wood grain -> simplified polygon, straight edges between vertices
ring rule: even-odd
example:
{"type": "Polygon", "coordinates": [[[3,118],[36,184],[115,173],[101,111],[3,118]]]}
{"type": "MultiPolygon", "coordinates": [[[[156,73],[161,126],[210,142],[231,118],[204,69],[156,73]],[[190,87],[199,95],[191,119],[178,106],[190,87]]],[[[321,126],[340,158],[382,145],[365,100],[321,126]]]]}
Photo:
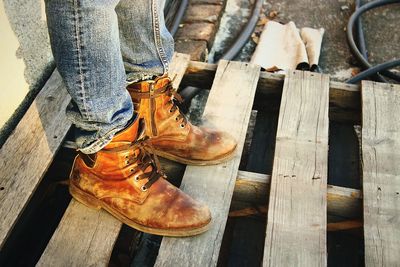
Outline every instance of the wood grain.
{"type": "Polygon", "coordinates": [[[186,54],[178,53],[174,53],[171,66],[170,65],[169,72],[169,77],[173,80],[172,84],[173,88],[177,89],[179,86],[182,80],[190,61],[190,55],[186,54]],[[176,62],[180,64],[173,63],[174,62],[176,62]]]}
{"type": "Polygon", "coordinates": [[[296,71],[288,73],[285,78],[280,109],[270,194],[264,255],[263,266],[326,266],[327,262],[326,240],[327,200],[328,131],[329,79],[327,75],[305,72],[296,71]]]}
{"type": "Polygon", "coordinates": [[[55,71],[36,98],[13,132],[9,137],[0,150],[0,234],[0,247],[2,247],[6,239],[30,198],[51,162],[70,126],[70,122],[66,119],[65,112],[66,107],[71,100],[61,81],[59,74],[55,71]]]}
{"type": "Polygon", "coordinates": [[[122,224],[106,212],[100,212],[86,207],[73,199],[69,205],[53,237],[50,241],[37,265],[38,266],[108,266],[111,251],[117,238],[122,224]]]}
{"type": "MultiPolygon", "coordinates": [[[[97,211],[93,211],[75,201],[71,202],[59,225],[42,256],[39,262],[39,266],[107,266],[115,241],[118,236],[122,223],[109,215],[103,210],[97,211]]],[[[175,54],[170,67],[170,77],[175,77],[174,82],[180,82],[186,70],[181,66],[187,66],[189,61],[189,56],[181,54],[175,54]]],[[[175,83],[174,86],[180,86],[175,83]]]]}
{"type": "Polygon", "coordinates": [[[205,109],[203,119],[219,128],[232,134],[239,143],[233,159],[223,164],[212,166],[187,166],[183,179],[181,189],[196,199],[207,204],[212,212],[213,218],[211,229],[202,235],[190,238],[164,238],[161,245],[155,266],[216,266],[229,209],[247,129],[259,75],[259,68],[250,64],[238,62],[230,62],[221,60],[219,64],[211,91],[205,109]]]}
{"type": "MultiPolygon", "coordinates": [[[[361,100],[360,99],[360,86],[331,81],[329,84],[330,89],[329,96],[330,107],[329,108],[329,115],[331,120],[341,121],[358,122],[360,121],[361,100]]],[[[202,88],[210,88],[216,69],[216,64],[211,64],[191,61],[187,69],[187,72],[184,78],[183,83],[188,85],[195,86],[202,88]]],[[[257,91],[269,97],[278,96],[278,97],[282,94],[283,82],[285,78],[285,75],[262,71],[260,74],[259,82],[257,86],[257,91]]]]}
{"type": "MultiPolygon", "coordinates": [[[[266,204],[266,198],[269,194],[269,190],[271,177],[270,175],[256,173],[244,171],[239,171],[236,181],[232,200],[257,204],[266,204]]],[[[347,218],[361,218],[362,214],[362,194],[360,190],[330,185],[327,186],[327,210],[328,214],[347,218]]]]}
{"type": "Polygon", "coordinates": [[[364,212],[365,266],[399,266],[400,238],[400,124],[400,86],[363,81],[362,86],[362,157],[364,212]]]}

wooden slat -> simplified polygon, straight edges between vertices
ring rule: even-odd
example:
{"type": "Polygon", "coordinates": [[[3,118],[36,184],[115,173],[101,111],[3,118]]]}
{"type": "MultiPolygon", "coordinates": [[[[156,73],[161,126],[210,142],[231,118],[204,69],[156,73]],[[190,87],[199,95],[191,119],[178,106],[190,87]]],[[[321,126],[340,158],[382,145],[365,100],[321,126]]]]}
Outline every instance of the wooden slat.
{"type": "Polygon", "coordinates": [[[326,266],[327,262],[326,239],[326,212],[327,180],[328,148],[328,130],[329,76],[306,72],[295,71],[288,73],[285,79],[283,90],[279,117],[274,160],[270,192],[263,266],[326,266]]]}
{"type": "Polygon", "coordinates": [[[70,126],[71,125],[65,116],[65,109],[69,102],[70,98],[61,81],[59,74],[56,70],[29,108],[26,113],[0,150],[0,248],[3,246],[6,239],[30,198],[51,162],[70,126]]]}
{"type": "Polygon", "coordinates": [[[229,62],[222,60],[219,64],[212,88],[206,106],[203,118],[208,122],[233,135],[238,142],[238,147],[234,158],[223,164],[212,166],[188,166],[183,177],[181,188],[194,198],[205,203],[209,206],[213,216],[213,224],[208,232],[192,238],[164,238],[161,245],[155,266],[216,266],[228,213],[244,142],[259,74],[259,68],[251,64],[236,62],[229,62]]]}
{"type": "Polygon", "coordinates": [[[99,212],[95,210],[84,207],[79,202],[72,200],[63,217],[56,231],[54,236],[48,245],[37,266],[107,266],[109,261],[110,254],[121,227],[121,223],[105,212],[99,212]]]}
{"type": "Polygon", "coordinates": [[[400,86],[363,81],[362,86],[362,152],[363,172],[364,218],[365,262],[366,266],[399,266],[400,238],[400,127],[400,86]]]}
{"type": "MultiPolygon", "coordinates": [[[[346,84],[344,83],[331,81],[329,84],[330,88],[330,107],[329,111],[331,120],[356,122],[360,121],[360,88],[358,85],[346,84]]],[[[183,83],[202,88],[210,88],[215,74],[216,64],[211,64],[199,62],[191,61],[188,67],[183,83]]],[[[281,96],[285,75],[266,72],[262,72],[260,72],[260,79],[257,87],[257,91],[270,97],[275,96],[281,96]]]]}
{"type": "MultiPolygon", "coordinates": [[[[360,190],[336,186],[328,185],[327,190],[327,210],[328,214],[347,218],[361,218],[362,212],[362,196],[360,190]]],[[[268,196],[271,176],[269,175],[243,171],[239,171],[237,177],[233,196],[233,200],[237,201],[246,202],[257,204],[266,204],[266,196],[268,196]]]]}
{"type": "Polygon", "coordinates": [[[178,53],[174,53],[172,60],[172,62],[169,68],[169,75],[172,80],[173,78],[173,88],[178,88],[182,80],[190,61],[190,55],[178,53]]]}
{"type": "MultiPolygon", "coordinates": [[[[103,210],[98,211],[94,211],[72,200],[60,223],[42,256],[38,264],[40,266],[107,266],[115,242],[122,224],[117,220],[103,210]],[[105,244],[95,244],[103,242],[105,244]]],[[[190,59],[190,55],[179,54],[175,54],[170,69],[170,76],[175,78],[174,82],[180,82],[185,72],[184,66],[187,66],[190,59]]],[[[173,84],[179,87],[179,83],[173,84]]]]}

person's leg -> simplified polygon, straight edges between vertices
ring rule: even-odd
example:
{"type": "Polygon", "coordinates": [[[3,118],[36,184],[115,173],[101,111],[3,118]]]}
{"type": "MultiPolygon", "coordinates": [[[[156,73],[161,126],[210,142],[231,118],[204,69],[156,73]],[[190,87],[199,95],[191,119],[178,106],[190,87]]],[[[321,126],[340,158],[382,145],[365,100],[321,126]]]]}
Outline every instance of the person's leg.
{"type": "Polygon", "coordinates": [[[128,0],[121,0],[116,9],[118,16],[120,30],[121,50],[124,62],[125,69],[129,80],[134,81],[144,80],[167,73],[168,69],[174,50],[174,42],[173,38],[165,26],[163,10],[164,6],[164,0],[138,0],[134,1],[128,0]]]}
{"type": "Polygon", "coordinates": [[[126,90],[126,78],[120,49],[119,34],[117,16],[114,9],[120,0],[46,0],[46,10],[49,33],[54,57],[57,67],[73,100],[67,110],[67,114],[77,129],[77,147],[84,153],[90,154],[98,151],[110,141],[115,133],[125,127],[127,123],[132,117],[133,109],[132,102],[126,90]]]}
{"type": "Polygon", "coordinates": [[[194,126],[184,116],[176,105],[177,92],[171,85],[171,80],[165,75],[168,71],[168,66],[173,54],[173,39],[165,26],[163,11],[163,0],[141,0],[135,1],[121,0],[116,10],[119,17],[121,45],[125,68],[130,79],[137,82],[129,85],[128,89],[131,94],[139,118],[144,119],[146,126],[146,133],[155,149],[155,154],[186,164],[194,164],[198,165],[217,164],[229,159],[235,154],[236,142],[231,135],[215,130],[194,126]]]}
{"type": "MultiPolygon", "coordinates": [[[[168,182],[159,165],[158,158],[149,153],[151,146],[145,138],[140,139],[142,131],[138,117],[128,123],[132,116],[132,101],[126,89],[126,78],[119,45],[117,19],[114,9],[118,0],[47,0],[46,5],[49,29],[53,51],[57,66],[71,96],[74,104],[68,110],[68,115],[80,130],[79,143],[81,153],[76,157],[70,174],[69,189],[72,196],[81,203],[93,208],[106,210],[122,222],[136,229],[154,234],[174,236],[186,236],[202,233],[209,228],[211,220],[210,211],[206,206],[197,202],[168,182]]],[[[149,26],[142,21],[143,13],[141,17],[131,17],[131,23],[142,29],[149,26]]],[[[153,48],[148,49],[137,50],[138,56],[148,54],[153,48]]],[[[154,72],[164,72],[164,67],[160,68],[150,63],[154,72]]],[[[137,69],[131,69],[141,78],[145,73],[137,69]]],[[[145,13],[150,10],[141,10],[145,13]]]]}

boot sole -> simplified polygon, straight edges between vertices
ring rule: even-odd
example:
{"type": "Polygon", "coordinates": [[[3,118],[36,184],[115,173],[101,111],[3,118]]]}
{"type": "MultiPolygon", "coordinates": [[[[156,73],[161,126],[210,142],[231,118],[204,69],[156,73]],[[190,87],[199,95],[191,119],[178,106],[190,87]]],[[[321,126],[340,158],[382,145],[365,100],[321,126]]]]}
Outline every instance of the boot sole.
{"type": "Polygon", "coordinates": [[[199,166],[214,165],[220,164],[228,161],[234,157],[235,156],[236,146],[235,149],[219,158],[210,160],[197,160],[189,159],[177,156],[164,151],[156,150],[155,151],[156,155],[182,164],[199,166]]]}
{"type": "Polygon", "coordinates": [[[172,230],[168,229],[163,229],[153,228],[139,224],[131,220],[108,205],[102,201],[80,189],[72,183],[70,183],[69,190],[74,199],[88,207],[97,210],[104,209],[120,221],[125,224],[137,230],[148,233],[162,236],[177,237],[181,237],[192,236],[200,234],[208,230],[211,225],[211,220],[207,225],[197,228],[172,230]]]}

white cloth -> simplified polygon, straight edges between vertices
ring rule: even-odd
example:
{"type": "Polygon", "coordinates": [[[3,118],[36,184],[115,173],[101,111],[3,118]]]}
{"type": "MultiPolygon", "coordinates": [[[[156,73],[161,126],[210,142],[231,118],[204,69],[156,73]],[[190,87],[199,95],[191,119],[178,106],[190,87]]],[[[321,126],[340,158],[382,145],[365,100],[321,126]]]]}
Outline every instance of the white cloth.
{"type": "Polygon", "coordinates": [[[270,20],[265,26],[259,40],[259,42],[250,62],[259,65],[268,71],[287,70],[294,70],[301,63],[307,63],[310,67],[314,65],[318,65],[318,63],[324,30],[323,28],[318,29],[306,28],[298,29],[293,21],[284,25],[270,20]]]}

